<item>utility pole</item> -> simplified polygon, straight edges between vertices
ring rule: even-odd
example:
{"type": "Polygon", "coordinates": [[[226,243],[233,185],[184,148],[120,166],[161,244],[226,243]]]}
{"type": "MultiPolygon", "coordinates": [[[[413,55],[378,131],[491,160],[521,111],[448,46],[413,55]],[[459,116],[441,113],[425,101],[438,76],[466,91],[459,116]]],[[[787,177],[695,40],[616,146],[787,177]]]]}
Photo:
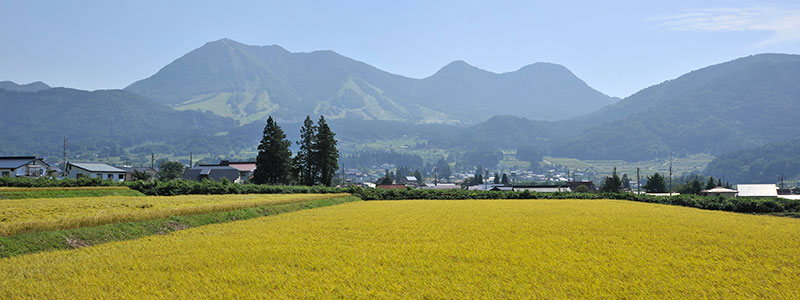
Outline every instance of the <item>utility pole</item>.
{"type": "Polygon", "coordinates": [[[66,177],[67,173],[67,140],[66,136],[64,136],[63,151],[63,166],[64,170],[62,172],[66,177]]]}
{"type": "Polygon", "coordinates": [[[670,151],[670,156],[669,173],[669,177],[670,175],[669,182],[670,191],[670,195],[671,197],[673,192],[672,175],[672,171],[673,173],[672,166],[672,154],[670,151]]]}
{"type": "Polygon", "coordinates": [[[151,152],[151,169],[154,169],[154,152],[151,152]]]}
{"type": "Polygon", "coordinates": [[[192,168],[193,166],[193,154],[194,153],[190,152],[190,162],[189,167],[192,168]]]}
{"type": "Polygon", "coordinates": [[[640,169],[641,168],[637,167],[637,194],[641,194],[640,174],[640,169]]]}
{"type": "Polygon", "coordinates": [[[438,186],[438,175],[437,170],[438,172],[438,167],[434,167],[433,169],[434,175],[434,186],[438,186]]]}

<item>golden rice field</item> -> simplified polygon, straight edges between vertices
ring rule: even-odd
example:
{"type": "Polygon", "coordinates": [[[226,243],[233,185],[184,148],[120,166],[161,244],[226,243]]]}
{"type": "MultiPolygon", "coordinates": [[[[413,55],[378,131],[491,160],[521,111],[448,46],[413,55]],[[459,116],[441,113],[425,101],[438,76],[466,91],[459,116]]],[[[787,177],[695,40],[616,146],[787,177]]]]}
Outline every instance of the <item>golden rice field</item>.
{"type": "Polygon", "coordinates": [[[199,195],[122,197],[116,196],[96,197],[17,199],[0,201],[0,236],[29,232],[74,228],[122,222],[145,220],[176,216],[233,210],[250,207],[301,202],[347,195],[348,194],[294,194],[290,195],[278,194],[248,194],[246,195],[199,195]]]}
{"type": "Polygon", "coordinates": [[[0,298],[40,299],[49,298],[177,299],[290,298],[318,299],[445,298],[489,299],[506,298],[561,299],[800,299],[800,219],[748,215],[634,202],[606,200],[512,200],[358,202],[222,224],[204,226],[163,235],[72,250],[40,253],[0,259],[0,298]]]}
{"type": "Polygon", "coordinates": [[[43,191],[65,191],[88,190],[127,190],[130,188],[123,186],[92,186],[88,187],[0,187],[0,192],[20,192],[43,191]]]}

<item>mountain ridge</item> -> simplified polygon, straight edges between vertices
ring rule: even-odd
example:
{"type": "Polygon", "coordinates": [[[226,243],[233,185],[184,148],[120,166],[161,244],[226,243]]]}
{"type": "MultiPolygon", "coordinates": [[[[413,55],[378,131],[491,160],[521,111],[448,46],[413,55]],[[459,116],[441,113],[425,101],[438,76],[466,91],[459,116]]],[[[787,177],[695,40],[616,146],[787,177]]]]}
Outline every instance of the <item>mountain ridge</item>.
{"type": "Polygon", "coordinates": [[[301,119],[307,114],[324,114],[333,118],[345,118],[444,123],[473,123],[485,119],[486,115],[515,114],[525,117],[551,120],[579,115],[618,100],[596,91],[563,66],[553,64],[533,63],[511,72],[495,73],[478,68],[460,60],[453,61],[430,76],[419,79],[406,77],[381,70],[367,63],[347,57],[330,50],[321,50],[309,52],[291,52],[279,46],[251,46],[227,39],[207,43],[187,53],[164,67],[150,77],[135,82],[124,89],[181,109],[206,110],[247,123],[270,114],[279,119],[294,121],[301,119]],[[493,103],[478,108],[463,103],[493,103]],[[563,107],[574,103],[571,108],[563,107]]]}
{"type": "Polygon", "coordinates": [[[51,87],[45,83],[41,81],[37,81],[26,84],[18,84],[12,81],[0,81],[0,89],[11,91],[30,92],[42,91],[40,90],[50,89],[51,87]]]}

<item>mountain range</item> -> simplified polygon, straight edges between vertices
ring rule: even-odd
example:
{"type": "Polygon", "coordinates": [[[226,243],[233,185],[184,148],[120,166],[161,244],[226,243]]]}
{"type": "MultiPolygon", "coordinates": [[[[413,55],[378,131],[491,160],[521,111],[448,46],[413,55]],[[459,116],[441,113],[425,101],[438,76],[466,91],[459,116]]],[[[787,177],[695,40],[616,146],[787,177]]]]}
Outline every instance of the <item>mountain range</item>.
{"type": "Polygon", "coordinates": [[[544,120],[558,120],[591,112],[618,99],[607,96],[593,89],[563,66],[547,63],[537,63],[526,66],[516,71],[499,74],[483,70],[461,61],[452,62],[431,76],[423,79],[414,79],[390,73],[331,51],[316,51],[308,53],[292,53],[279,46],[250,46],[226,39],[208,43],[186,54],[167,65],[150,77],[132,84],[124,89],[145,96],[180,110],[194,110],[209,111],[221,116],[235,118],[243,123],[266,118],[269,114],[280,120],[296,122],[308,115],[324,115],[330,119],[392,120],[419,123],[474,123],[482,121],[493,115],[514,113],[518,116],[544,120]]]}
{"type": "Polygon", "coordinates": [[[33,82],[28,84],[18,84],[14,82],[10,81],[0,81],[0,89],[9,91],[32,92],[39,91],[51,88],[50,86],[40,81],[33,82]]]}
{"type": "Polygon", "coordinates": [[[120,90],[110,90],[86,91],[64,88],[52,88],[31,92],[23,92],[0,89],[0,109],[6,117],[0,119],[0,155],[13,155],[21,153],[40,153],[47,154],[60,153],[64,136],[72,142],[70,148],[76,153],[80,151],[99,152],[113,148],[117,149],[136,146],[144,143],[173,142],[179,137],[198,137],[216,134],[237,125],[233,120],[208,113],[192,111],[177,111],[167,106],[133,93],[120,90]]]}
{"type": "Polygon", "coordinates": [[[797,108],[800,104],[800,55],[760,54],[706,67],[644,89],[624,99],[610,98],[590,87],[561,65],[537,62],[513,72],[496,74],[456,60],[427,78],[415,79],[392,74],[328,50],[294,54],[278,46],[250,46],[226,39],[208,43],[184,55],[152,75],[121,90],[84,91],[50,87],[40,82],[23,85],[0,81],[0,110],[13,117],[0,119],[0,155],[35,152],[58,153],[59,139],[65,135],[85,141],[90,149],[105,149],[110,145],[140,152],[158,151],[176,153],[205,151],[222,155],[257,144],[265,116],[272,115],[292,133],[306,115],[325,115],[339,138],[350,141],[371,141],[411,137],[426,141],[427,146],[453,150],[504,149],[535,146],[550,156],[634,161],[702,153],[718,156],[748,148],[800,138],[797,108]]]}

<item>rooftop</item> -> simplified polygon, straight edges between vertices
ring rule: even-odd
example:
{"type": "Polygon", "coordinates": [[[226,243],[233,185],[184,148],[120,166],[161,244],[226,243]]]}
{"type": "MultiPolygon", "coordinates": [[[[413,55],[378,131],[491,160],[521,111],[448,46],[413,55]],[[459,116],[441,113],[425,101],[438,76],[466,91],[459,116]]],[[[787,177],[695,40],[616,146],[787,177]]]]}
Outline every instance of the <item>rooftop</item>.
{"type": "Polygon", "coordinates": [[[104,172],[119,173],[123,173],[126,171],[103,163],[89,162],[69,162],[70,165],[86,170],[90,172],[104,172]]]}
{"type": "Polygon", "coordinates": [[[778,197],[777,186],[774,184],[738,184],[737,188],[739,192],[738,196],[745,197],[778,197]]]}
{"type": "Polygon", "coordinates": [[[36,156],[5,156],[0,158],[0,169],[15,169],[27,164],[36,159],[36,156]]]}

